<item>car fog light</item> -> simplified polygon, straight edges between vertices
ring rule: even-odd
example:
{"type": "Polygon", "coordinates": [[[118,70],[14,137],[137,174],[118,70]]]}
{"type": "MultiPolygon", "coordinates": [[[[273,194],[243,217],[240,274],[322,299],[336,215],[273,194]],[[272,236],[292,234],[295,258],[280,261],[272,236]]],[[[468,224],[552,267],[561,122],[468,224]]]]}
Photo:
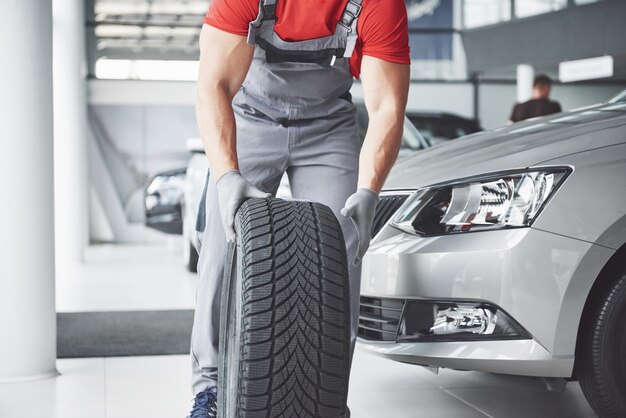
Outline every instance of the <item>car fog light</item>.
{"type": "Polygon", "coordinates": [[[398,342],[417,341],[451,341],[484,339],[488,340],[501,339],[525,339],[530,337],[523,327],[498,307],[484,302],[451,302],[416,300],[407,300],[398,331],[398,342]]]}
{"type": "Polygon", "coordinates": [[[432,335],[444,335],[462,332],[470,332],[478,334],[492,334],[496,326],[497,317],[496,313],[485,307],[469,305],[443,306],[435,305],[435,318],[433,326],[429,329],[432,335]]]}

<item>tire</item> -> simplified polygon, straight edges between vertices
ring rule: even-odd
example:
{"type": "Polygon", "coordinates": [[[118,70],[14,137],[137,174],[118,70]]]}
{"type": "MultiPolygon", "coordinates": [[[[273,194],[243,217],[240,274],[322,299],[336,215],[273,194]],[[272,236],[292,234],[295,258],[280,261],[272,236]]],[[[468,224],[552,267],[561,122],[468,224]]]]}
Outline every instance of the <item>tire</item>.
{"type": "Polygon", "coordinates": [[[580,336],[581,340],[576,353],[576,371],[582,390],[592,408],[601,418],[626,417],[626,271],[615,275],[615,279],[600,293],[601,297],[596,299],[581,330],[580,336]]]}
{"type": "Polygon", "coordinates": [[[316,203],[275,199],[250,199],[243,204],[236,215],[237,244],[229,248],[222,298],[218,392],[218,413],[221,418],[243,417],[247,418],[306,417],[340,418],[345,416],[350,363],[349,281],[344,240],[337,220],[329,208],[316,203]]]}
{"type": "Polygon", "coordinates": [[[197,266],[199,257],[198,253],[196,249],[193,245],[188,237],[184,236],[183,239],[183,261],[186,268],[189,272],[196,273],[197,271],[197,266]]]}

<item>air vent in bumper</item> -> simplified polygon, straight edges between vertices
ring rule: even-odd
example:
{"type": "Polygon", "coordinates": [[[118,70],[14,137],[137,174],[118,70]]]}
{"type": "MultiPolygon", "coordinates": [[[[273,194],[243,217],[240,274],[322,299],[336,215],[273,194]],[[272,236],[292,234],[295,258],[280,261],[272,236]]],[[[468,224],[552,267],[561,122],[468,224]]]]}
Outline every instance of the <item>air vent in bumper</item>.
{"type": "Polygon", "coordinates": [[[399,193],[393,192],[382,192],[379,198],[373,223],[371,237],[373,238],[391,218],[410,195],[410,192],[399,193]]]}
{"type": "Polygon", "coordinates": [[[398,326],[402,315],[402,310],[404,306],[404,301],[399,299],[383,299],[377,298],[361,297],[359,320],[359,337],[379,341],[395,341],[397,337],[398,326]]]}

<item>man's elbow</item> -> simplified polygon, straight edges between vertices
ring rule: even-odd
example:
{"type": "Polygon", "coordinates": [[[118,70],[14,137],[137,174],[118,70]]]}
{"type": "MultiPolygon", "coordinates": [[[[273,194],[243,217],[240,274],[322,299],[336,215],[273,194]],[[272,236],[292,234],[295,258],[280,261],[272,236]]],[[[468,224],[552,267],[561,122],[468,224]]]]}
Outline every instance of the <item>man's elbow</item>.
{"type": "Polygon", "coordinates": [[[373,120],[379,121],[385,125],[395,125],[399,127],[403,126],[405,114],[405,106],[398,103],[389,103],[385,104],[381,104],[375,111],[371,112],[370,116],[370,120],[375,121],[373,120]]]}
{"type": "Polygon", "coordinates": [[[199,78],[197,85],[196,103],[199,104],[214,100],[225,99],[231,101],[234,96],[229,90],[227,81],[217,77],[206,76],[199,78]]]}

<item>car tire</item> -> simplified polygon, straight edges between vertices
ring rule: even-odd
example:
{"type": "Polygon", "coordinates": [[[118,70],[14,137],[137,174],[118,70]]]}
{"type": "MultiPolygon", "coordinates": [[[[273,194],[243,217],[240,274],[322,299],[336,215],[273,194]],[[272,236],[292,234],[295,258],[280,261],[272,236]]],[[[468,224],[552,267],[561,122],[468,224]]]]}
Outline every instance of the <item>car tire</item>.
{"type": "Polygon", "coordinates": [[[576,372],[583,392],[594,411],[602,418],[625,417],[626,413],[626,272],[620,272],[600,293],[601,297],[597,298],[582,326],[576,359],[576,372]]]}
{"type": "Polygon", "coordinates": [[[197,266],[199,257],[198,253],[196,249],[193,245],[188,237],[183,236],[183,261],[186,268],[189,272],[196,273],[197,271],[197,266]]]}
{"type": "Polygon", "coordinates": [[[321,204],[302,201],[272,199],[251,199],[245,202],[237,213],[235,224],[237,235],[236,244],[229,244],[222,298],[218,392],[218,413],[221,418],[246,417],[310,417],[339,418],[347,415],[346,407],[350,362],[349,282],[344,239],[337,220],[329,208],[321,204]]]}

